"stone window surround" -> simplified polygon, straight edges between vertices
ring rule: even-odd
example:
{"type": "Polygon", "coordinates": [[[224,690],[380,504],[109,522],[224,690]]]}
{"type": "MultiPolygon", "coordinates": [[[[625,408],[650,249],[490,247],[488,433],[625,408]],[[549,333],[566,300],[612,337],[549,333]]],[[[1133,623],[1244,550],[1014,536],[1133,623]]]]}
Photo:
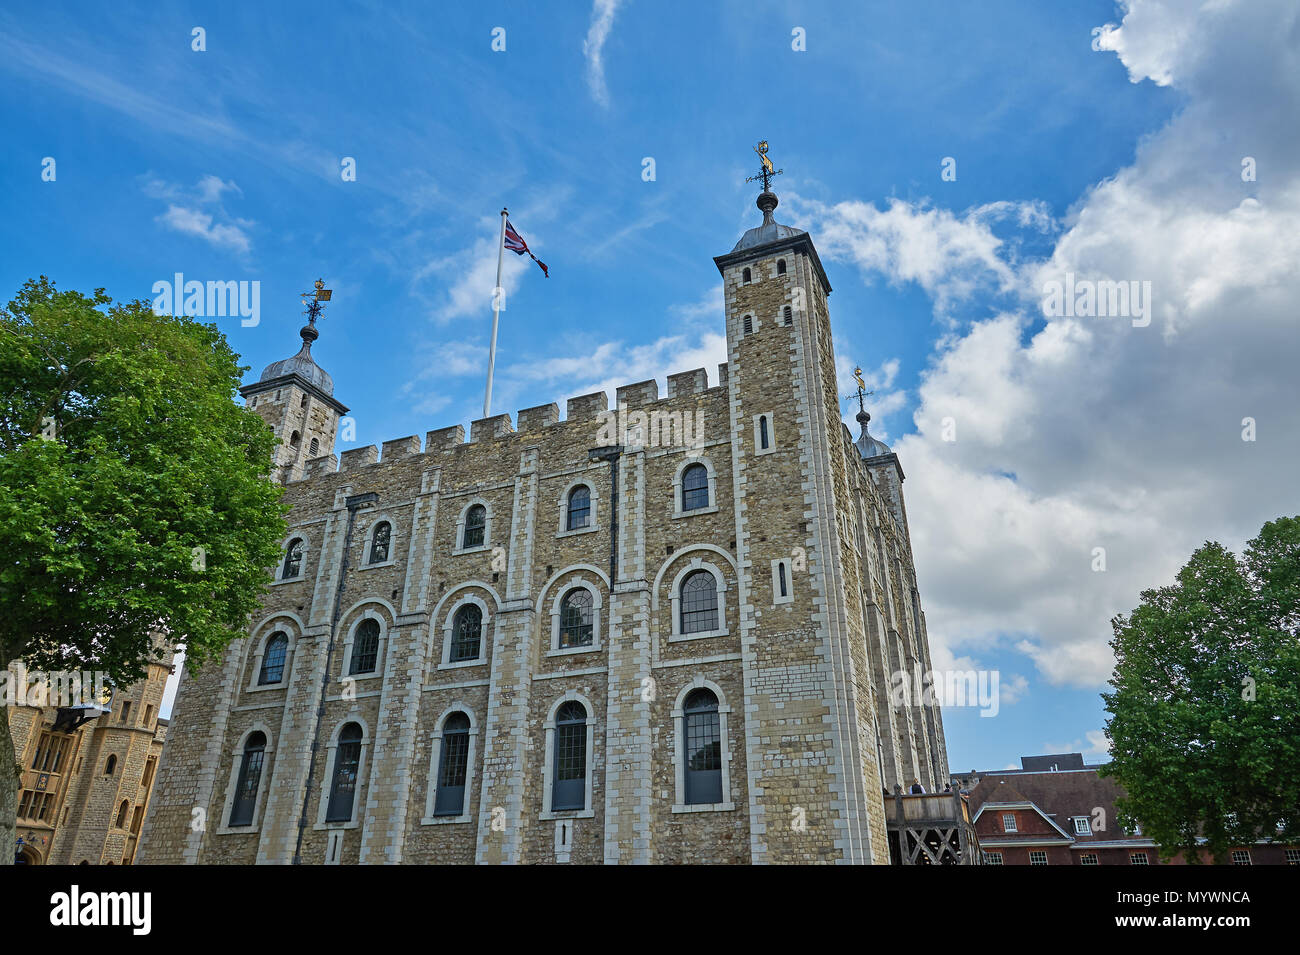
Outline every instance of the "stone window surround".
{"type": "Polygon", "coordinates": [[[538,818],[543,821],[561,818],[594,818],[595,814],[593,799],[594,755],[594,741],[596,733],[595,709],[586,697],[571,689],[554,701],[546,717],[543,774],[543,808],[538,818]],[[584,810],[552,810],[554,763],[554,751],[557,713],[562,704],[569,701],[576,701],[583,705],[587,714],[586,725],[586,749],[584,810]]]}
{"type": "Polygon", "coordinates": [[[344,683],[349,680],[355,681],[382,678],[384,669],[386,645],[389,634],[389,628],[385,617],[373,608],[381,605],[371,597],[351,607],[341,618],[345,619],[359,607],[365,605],[365,609],[348,627],[341,654],[341,673],[337,682],[344,683]],[[380,629],[374,670],[355,674],[350,672],[353,643],[358,626],[367,619],[373,619],[378,622],[380,629]]]}
{"type": "Polygon", "coordinates": [[[475,785],[478,779],[475,766],[479,725],[470,706],[457,698],[437,718],[434,731],[430,736],[430,760],[424,813],[420,825],[456,824],[473,822],[475,817],[472,810],[475,785]],[[458,712],[463,713],[469,718],[467,764],[464,800],[461,814],[456,816],[435,816],[434,812],[438,778],[438,773],[445,723],[448,717],[458,712]]]}
{"type": "Polygon", "coordinates": [[[704,514],[719,512],[717,493],[716,471],[710,456],[687,454],[685,459],[677,468],[673,481],[672,519],[688,518],[704,514]],[[709,502],[707,506],[690,510],[682,510],[682,492],[683,476],[686,469],[696,463],[706,467],[709,502]]]}
{"type": "Polygon", "coordinates": [[[363,548],[362,559],[358,570],[363,571],[392,566],[397,562],[398,544],[399,538],[397,521],[387,512],[374,515],[362,529],[363,548]],[[381,522],[387,522],[390,526],[389,551],[389,559],[376,563],[369,563],[370,552],[373,545],[373,536],[374,530],[381,522]]]}
{"type": "Polygon", "coordinates": [[[729,631],[727,624],[725,595],[726,591],[726,577],[718,567],[700,557],[694,557],[676,574],[670,586],[671,627],[668,642],[688,641],[728,635],[729,631]],[[716,584],[719,628],[711,631],[683,634],[681,630],[680,607],[682,583],[688,575],[697,570],[704,570],[713,574],[716,584]]]}
{"type": "Polygon", "coordinates": [[[317,819],[313,827],[315,831],[346,829],[354,829],[360,826],[359,812],[364,808],[364,794],[368,786],[368,768],[367,755],[372,743],[368,726],[360,712],[354,710],[337,722],[328,744],[326,755],[326,770],[320,791],[317,819]],[[356,723],[362,730],[356,785],[350,819],[344,822],[326,822],[325,818],[328,810],[329,797],[332,790],[339,737],[344,727],[350,723],[356,723]]]}
{"type": "Polygon", "coordinates": [[[274,690],[283,690],[287,687],[298,637],[301,632],[301,621],[294,615],[284,612],[272,615],[252,632],[261,634],[254,644],[255,650],[253,654],[248,683],[245,688],[246,692],[260,692],[274,690]],[[284,632],[290,642],[286,648],[284,670],[280,682],[261,685],[258,681],[267,644],[275,632],[284,632]]]}
{"type": "Polygon", "coordinates": [[[761,412],[753,415],[753,454],[762,455],[773,453],[777,448],[774,426],[774,414],[770,412],[761,412]],[[763,417],[767,419],[768,431],[768,447],[764,449],[761,445],[761,436],[760,421],[763,417]]]}
{"type": "Polygon", "coordinates": [[[550,617],[551,621],[551,635],[549,647],[545,655],[549,657],[561,656],[600,651],[602,647],[601,636],[601,613],[603,603],[599,589],[593,584],[575,573],[560,584],[554,584],[556,593],[551,603],[550,617]],[[564,597],[574,589],[585,589],[592,597],[592,644],[562,649],[559,645],[561,624],[561,605],[564,597]]]}
{"type": "Polygon", "coordinates": [[[311,547],[309,538],[305,532],[294,530],[281,542],[281,555],[270,586],[274,586],[304,581],[306,577],[307,565],[311,547]],[[303,550],[298,575],[291,578],[281,578],[283,573],[288,554],[289,545],[295,540],[301,540],[303,550]]]}
{"type": "Polygon", "coordinates": [[[559,518],[556,537],[560,538],[596,532],[599,528],[598,517],[599,513],[598,504],[598,496],[594,481],[584,476],[573,480],[565,487],[558,500],[559,518]],[[588,488],[590,505],[590,511],[587,525],[582,527],[571,530],[567,529],[568,505],[569,496],[575,488],[583,484],[588,488]]]}
{"type": "Polygon", "coordinates": [[[728,731],[728,716],[731,711],[721,687],[698,674],[694,679],[684,686],[678,694],[671,712],[673,731],[673,751],[675,786],[674,802],[671,808],[671,813],[711,812],[734,811],[736,807],[731,797],[730,770],[732,757],[728,731]],[[686,804],[685,799],[685,753],[683,748],[685,737],[685,722],[684,701],[694,689],[707,689],[714,694],[718,702],[719,726],[721,745],[721,762],[722,802],[714,804],[686,804]]]}
{"type": "Polygon", "coordinates": [[[493,511],[491,505],[485,498],[475,496],[471,498],[462,508],[457,519],[454,543],[452,554],[457,555],[483,552],[491,549],[492,543],[492,537],[493,511]],[[465,525],[468,512],[474,505],[482,505],[485,509],[484,539],[482,544],[467,548],[463,547],[465,525]]]}
{"type": "Polygon", "coordinates": [[[442,629],[442,650],[438,670],[456,669],[466,667],[483,665],[487,663],[486,649],[489,643],[489,637],[492,614],[486,601],[474,593],[466,592],[453,603],[443,616],[444,621],[442,629]],[[451,662],[450,657],[455,617],[460,608],[470,604],[477,606],[482,613],[479,649],[479,655],[471,660],[451,662]]]}
{"type": "Polygon", "coordinates": [[[274,751],[273,738],[270,728],[260,721],[254,723],[245,731],[231,751],[232,761],[225,798],[216,835],[255,834],[259,832],[262,812],[264,808],[272,766],[271,757],[274,751]],[[233,806],[246,743],[254,732],[263,732],[266,742],[251,825],[231,827],[229,821],[233,806]]]}
{"type": "Polygon", "coordinates": [[[771,560],[773,606],[793,603],[793,586],[792,563],[791,559],[787,557],[771,560]],[[786,585],[786,595],[782,596],[780,592],[780,577],[779,568],[784,564],[786,585]]]}

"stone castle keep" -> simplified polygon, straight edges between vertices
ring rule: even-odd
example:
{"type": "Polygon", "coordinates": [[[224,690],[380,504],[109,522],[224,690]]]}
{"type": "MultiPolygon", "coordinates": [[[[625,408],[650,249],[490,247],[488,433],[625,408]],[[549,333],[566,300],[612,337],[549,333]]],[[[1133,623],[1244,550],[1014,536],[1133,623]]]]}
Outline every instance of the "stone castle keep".
{"type": "Polygon", "coordinates": [[[832,289],[809,234],[775,222],[776,196],[765,188],[757,201],[764,220],[715,262],[723,278],[728,359],[711,387],[704,368],[668,376],[665,396],[654,379],[617,388],[618,427],[603,392],[525,410],[459,426],[332,454],[342,406],[310,351],[318,332],[309,323],[298,355],[272,365],[242,393],[282,439],[274,465],[291,508],[281,564],[246,637],[232,643],[223,660],[182,678],[138,861],[149,863],[889,863],[883,790],[918,779],[933,793],[949,780],[939,709],[889,701],[890,674],[931,670],[896,455],[863,430],[856,444],[841,419],[827,298],[832,289]]]}

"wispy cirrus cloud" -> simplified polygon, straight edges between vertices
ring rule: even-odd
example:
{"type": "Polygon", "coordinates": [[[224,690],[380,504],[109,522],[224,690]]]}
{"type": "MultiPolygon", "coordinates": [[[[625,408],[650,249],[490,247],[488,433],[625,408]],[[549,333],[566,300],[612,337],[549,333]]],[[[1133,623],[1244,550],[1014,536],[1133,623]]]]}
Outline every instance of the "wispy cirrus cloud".
{"type": "Polygon", "coordinates": [[[604,46],[612,28],[614,19],[621,0],[594,0],[591,23],[583,45],[583,52],[587,62],[587,79],[592,96],[601,106],[608,107],[609,99],[604,70],[603,53],[604,46]]]}

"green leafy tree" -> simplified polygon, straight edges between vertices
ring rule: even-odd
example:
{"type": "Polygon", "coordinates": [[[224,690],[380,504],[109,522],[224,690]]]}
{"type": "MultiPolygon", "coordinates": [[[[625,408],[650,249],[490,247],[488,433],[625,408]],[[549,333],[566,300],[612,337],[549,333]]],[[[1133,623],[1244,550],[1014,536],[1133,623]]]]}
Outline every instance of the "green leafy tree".
{"type": "MultiPolygon", "coordinates": [[[[276,439],[260,417],[234,403],[243,368],[216,326],[153,312],[144,301],[114,305],[101,288],[91,296],[60,290],[43,277],[27,282],[0,316],[0,658],[0,667],[17,660],[39,671],[102,671],[111,683],[124,686],[140,679],[160,640],[183,648],[190,668],[219,655],[232,639],[241,635],[269,579],[285,530],[280,488],[266,476],[276,439]]],[[[12,852],[19,774],[6,713],[0,729],[0,852],[12,852]]]]}
{"type": "Polygon", "coordinates": [[[1181,852],[1190,861],[1198,861],[1201,847],[1223,862],[1229,850],[1266,838],[1295,843],[1300,837],[1300,517],[1268,522],[1239,559],[1215,542],[1197,549],[1173,585],[1143,592],[1141,605],[1129,616],[1112,621],[1116,661],[1112,693],[1101,694],[1111,715],[1106,728],[1113,760],[1103,772],[1116,778],[1128,794],[1118,805],[1124,823],[1140,822],[1144,834],[1156,841],[1165,857],[1181,852]]]}

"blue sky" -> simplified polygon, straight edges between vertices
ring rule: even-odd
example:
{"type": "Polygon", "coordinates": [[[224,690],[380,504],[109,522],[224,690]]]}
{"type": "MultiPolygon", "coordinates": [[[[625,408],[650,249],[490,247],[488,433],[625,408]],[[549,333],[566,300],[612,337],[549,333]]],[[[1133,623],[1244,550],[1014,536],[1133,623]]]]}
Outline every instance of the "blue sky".
{"type": "MultiPolygon", "coordinates": [[[[831,299],[840,372],[861,363],[876,387],[875,422],[903,457],[920,580],[938,660],[1000,670],[1008,695],[997,719],[946,710],[953,768],[997,768],[1049,749],[1082,749],[1097,760],[1109,615],[1132,608],[1139,589],[1163,583],[1199,541],[1216,534],[1235,546],[1287,503],[1276,488],[1227,515],[1166,531],[1165,511],[1185,514],[1197,500],[1155,500],[1106,483],[1129,436],[1093,431],[1147,400],[1120,387],[1072,395],[1092,369],[1138,363],[1180,396],[1185,389],[1168,330],[1197,319],[1184,298],[1143,343],[1046,321],[1030,304],[1044,268],[1086,268],[1099,245],[1128,263],[1124,242],[1160,256],[1152,222],[1190,201],[1164,182],[1191,142],[1213,163],[1217,146],[1178,124],[1198,109],[1215,111],[1210,79],[1275,61],[1254,39],[1276,32],[1262,17],[1237,25],[1257,58],[1209,63],[1203,52],[1225,24],[1189,0],[1178,43],[1171,41],[1171,3],[694,3],[562,3],[280,5],[9,4],[0,16],[5,214],[0,220],[0,287],[8,291],[42,272],[68,288],[106,287],[117,298],[150,298],[153,282],[173,277],[261,282],[261,323],[217,320],[252,372],[297,350],[301,292],[319,275],[335,290],[314,352],[355,417],[358,446],[479,417],[500,206],[552,271],[509,257],[493,411],[508,411],[707,364],[724,360],[717,256],[756,221],[753,142],[765,138],[779,167],[777,219],[812,230],[835,290],[831,299]],[[936,422],[947,408],[965,409],[956,453],[944,459],[936,422]],[[1070,362],[1036,388],[1029,368],[1051,345],[1070,362]],[[1091,539],[1112,549],[1104,586],[1087,570],[1091,539]],[[1082,343],[1104,336],[1115,344],[1102,362],[1082,343]],[[996,561],[1005,586],[975,581],[996,561]],[[942,158],[956,159],[957,181],[940,180],[942,158]],[[1079,407],[1079,418],[1046,420],[1056,407],[1079,407]],[[56,181],[41,180],[43,158],[56,159],[56,181]],[[343,157],[356,159],[355,182],[339,175],[343,157]],[[1093,28],[1108,24],[1110,38],[1095,50],[1093,28]],[[205,29],[206,51],[192,50],[193,28],[205,29]],[[505,28],[505,51],[492,50],[493,28],[505,28]],[[791,49],[794,28],[803,28],[807,50],[791,49]],[[1117,194],[1144,201],[1116,211],[1117,194]],[[1028,436],[1007,438],[1017,420],[1028,436]]],[[[1265,186],[1235,182],[1235,166],[1194,198],[1230,224],[1252,196],[1276,217],[1265,186]]],[[[1133,277],[1175,275],[1187,283],[1191,263],[1148,260],[1133,277]]],[[[1192,425],[1175,411],[1139,425],[1151,437],[1192,425]]],[[[1218,383],[1230,394],[1259,371],[1245,368],[1218,383]]],[[[1188,465],[1180,444],[1162,453],[1172,474],[1188,465]]],[[[1278,326],[1269,320],[1258,349],[1266,352],[1278,326]]],[[[1268,128],[1266,109],[1240,108],[1268,128]]]]}

